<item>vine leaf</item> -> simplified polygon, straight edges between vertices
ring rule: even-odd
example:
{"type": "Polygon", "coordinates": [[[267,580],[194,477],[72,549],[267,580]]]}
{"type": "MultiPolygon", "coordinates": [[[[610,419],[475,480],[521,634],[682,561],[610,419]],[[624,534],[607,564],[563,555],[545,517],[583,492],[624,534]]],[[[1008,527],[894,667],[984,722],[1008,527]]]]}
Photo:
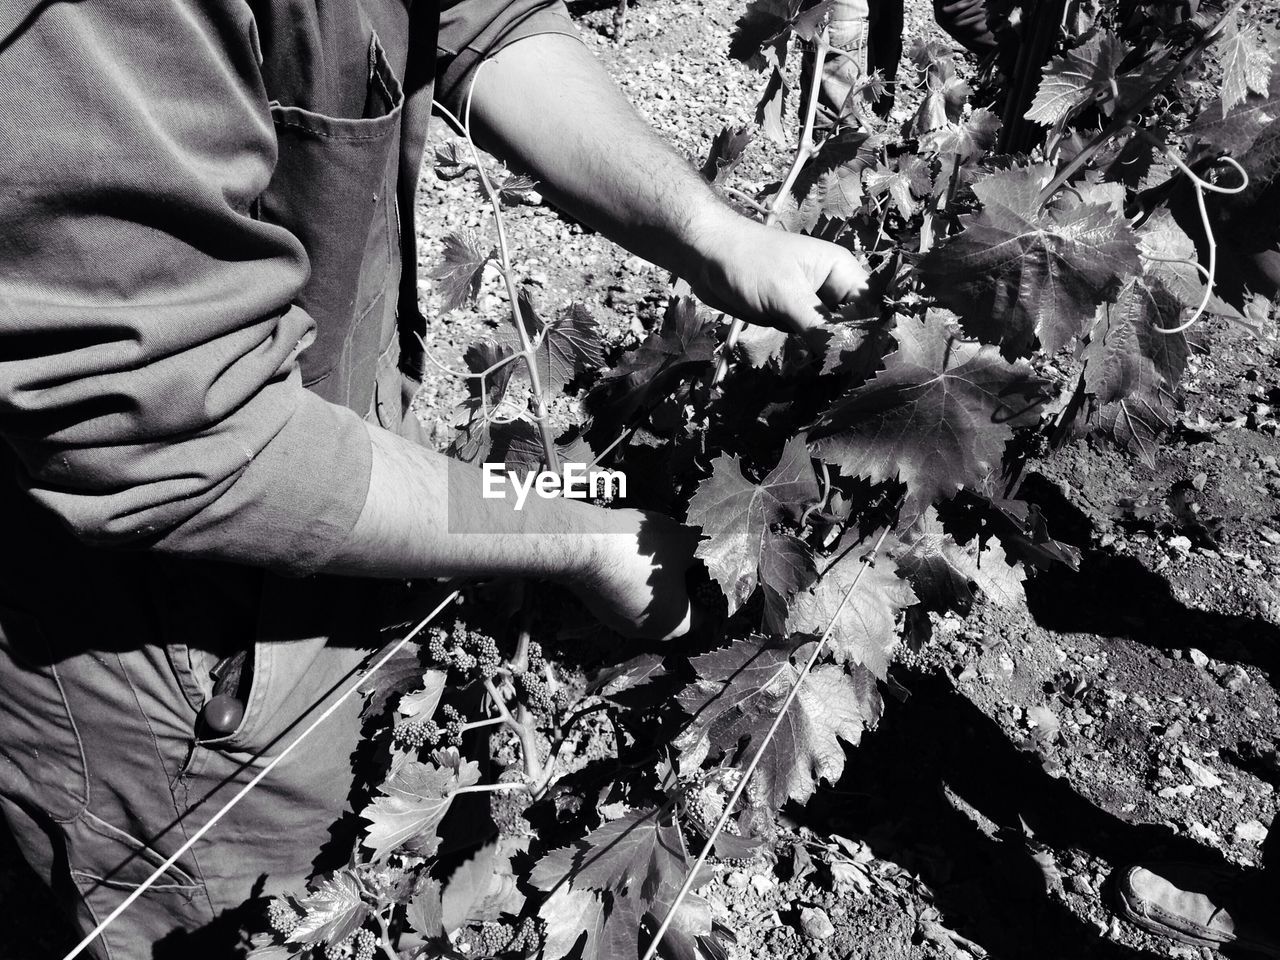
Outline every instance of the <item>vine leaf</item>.
{"type": "Polygon", "coordinates": [[[407,907],[406,918],[410,927],[425,938],[431,939],[444,936],[444,930],[440,883],[433,877],[424,877],[419,879],[416,890],[407,907]]]}
{"type": "Polygon", "coordinates": [[[1089,342],[1083,351],[1085,391],[1103,405],[1148,392],[1171,396],[1187,364],[1188,347],[1183,334],[1160,334],[1155,327],[1170,328],[1178,326],[1182,311],[1182,303],[1170,293],[1159,279],[1136,277],[1130,279],[1122,289],[1116,303],[1103,306],[1089,342]]]}
{"type": "Polygon", "coordinates": [[[423,665],[420,645],[412,640],[402,648],[379,670],[360,684],[359,692],[365,699],[361,715],[364,720],[381,714],[392,698],[412,692],[423,680],[423,665]]]}
{"type": "Polygon", "coordinates": [[[602,669],[590,676],[584,694],[607,698],[614,697],[628,690],[642,686],[666,674],[662,656],[654,654],[641,654],[622,663],[602,669]]]}
{"type": "Polygon", "coordinates": [[[495,256],[494,248],[476,232],[467,228],[446,235],[443,242],[442,260],[430,274],[438,282],[441,294],[442,308],[446,312],[460,307],[474,299],[478,293],[485,265],[495,256]]]}
{"type": "MultiPolygon", "coordinates": [[[[856,668],[852,676],[839,666],[819,665],[807,676],[773,739],[767,745],[747,791],[754,804],[776,811],[789,799],[803,803],[813,794],[819,777],[833,783],[843,772],[845,756],[842,742],[856,746],[863,731],[878,720],[880,708],[879,695],[869,672],[856,668]]],[[[750,756],[756,751],[800,673],[791,660],[795,645],[753,637],[693,659],[692,664],[698,678],[678,695],[679,704],[694,718],[674,743],[682,755],[682,766],[697,766],[703,758],[750,756]]]]}
{"type": "Polygon", "coordinates": [[[1267,95],[1273,63],[1272,56],[1265,45],[1257,26],[1241,26],[1238,13],[1232,13],[1226,23],[1218,42],[1222,71],[1220,116],[1225,117],[1232,108],[1245,101],[1249,93],[1267,95]]]}
{"type": "Polygon", "coordinates": [[[461,760],[454,748],[433,753],[434,763],[407,760],[380,788],[383,794],[366,807],[361,816],[371,824],[363,841],[375,860],[381,859],[397,848],[403,847],[420,856],[432,856],[440,842],[435,830],[449,808],[454,790],[479,782],[479,768],[474,762],[461,760]]]}
{"type": "Polygon", "coordinates": [[[961,165],[993,150],[997,141],[1001,124],[1000,117],[987,108],[977,108],[961,123],[949,123],[921,137],[921,150],[941,156],[953,156],[961,165]]]}
{"type": "Polygon", "coordinates": [[[649,408],[668,396],[679,382],[704,368],[712,359],[716,342],[713,327],[697,308],[697,302],[690,297],[673,298],[665,314],[660,328],[650,334],[639,347],[624,354],[617,366],[602,374],[599,383],[587,396],[586,405],[594,420],[590,440],[598,434],[604,443],[612,442],[618,431],[638,412],[649,408]]]}
{"type": "Polygon", "coordinates": [[[819,487],[805,442],[797,437],[788,442],[776,467],[758,485],[744,478],[738,457],[721,454],[712,464],[712,475],[701,482],[688,507],[688,524],[699,526],[705,538],[695,550],[725,594],[731,616],[749,598],[761,582],[783,597],[789,597],[805,584],[813,569],[808,547],[795,536],[775,531],[778,524],[798,520],[805,507],[819,498],[819,487]]]}
{"type": "Polygon", "coordinates": [[[972,185],[983,206],[982,212],[962,218],[964,231],[930,250],[921,260],[918,268],[927,289],[941,304],[957,312],[966,331],[984,342],[999,344],[1010,359],[1029,354],[1037,335],[1046,352],[1055,352],[1083,333],[1098,304],[1112,297],[1124,277],[1140,271],[1135,237],[1124,218],[1103,204],[1080,203],[1067,210],[1039,209],[1038,193],[1053,175],[1053,167],[1044,164],[998,173],[972,185]]]}
{"type": "MultiPolygon", "coordinates": [[[[843,541],[837,548],[837,557],[810,588],[797,595],[787,621],[788,631],[819,636],[833,623],[827,644],[839,662],[864,667],[879,679],[884,679],[898,642],[897,616],[918,601],[909,583],[900,578],[897,564],[887,555],[879,556],[863,570],[854,544],[843,541]],[[855,578],[858,582],[847,602],[841,604],[855,578]]],[[[847,533],[846,540],[857,540],[847,533]]]]}
{"type": "MultiPolygon", "coordinates": [[[[547,924],[547,957],[557,958],[566,954],[586,934],[583,958],[637,956],[641,921],[647,914],[660,920],[675,898],[688,870],[687,853],[672,807],[634,810],[598,828],[571,846],[551,851],[533,867],[529,881],[534,887],[551,893],[540,912],[547,924]]],[[[706,925],[695,922],[700,898],[690,898],[689,912],[676,915],[681,928],[677,939],[699,938],[712,932],[708,914],[706,925]]],[[[711,877],[709,871],[696,882],[704,882],[711,877]]]]}
{"type": "MultiPolygon", "coordinates": [[[[603,346],[598,325],[583,303],[574,303],[555,319],[546,322],[539,316],[526,292],[522,290],[519,297],[520,314],[530,341],[536,345],[535,362],[545,403],[566,389],[577,378],[604,365],[603,346]]],[[[504,331],[502,346],[511,352],[519,352],[522,348],[518,332],[509,328],[504,331]]],[[[515,377],[527,380],[528,372],[524,363],[513,363],[515,377]]]]}
{"type": "Polygon", "coordinates": [[[566,884],[554,890],[543,902],[538,911],[545,927],[545,937],[542,956],[545,960],[559,960],[573,952],[579,941],[583,941],[581,960],[589,960],[601,955],[599,947],[608,916],[604,896],[595,892],[574,890],[566,884]]]}
{"type": "Polygon", "coordinates": [[[1006,442],[1013,437],[1013,428],[1037,420],[1043,387],[1026,361],[1006,362],[995,348],[957,339],[935,312],[929,323],[906,315],[898,316],[894,333],[899,348],[886,358],[884,368],[870,381],[841,397],[807,433],[814,452],[850,476],[865,476],[875,483],[896,478],[908,487],[900,515],[909,521],[938,499],[949,498],[964,487],[979,487],[999,468],[1006,442]]]}
{"type": "Polygon", "coordinates": [[[485,845],[456,869],[445,886],[441,898],[441,923],[445,932],[452,933],[465,924],[496,920],[503,912],[519,914],[524,899],[517,889],[517,881],[512,866],[512,857],[528,848],[528,839],[521,837],[506,837],[485,845]]]}
{"type": "Polygon", "coordinates": [[[1280,139],[1280,96],[1280,71],[1273,71],[1267,91],[1249,94],[1240,105],[1228,110],[1222,98],[1207,106],[1188,127],[1185,132],[1215,152],[1226,153],[1239,158],[1254,147],[1259,140],[1274,142],[1280,139]]]}
{"type": "Polygon", "coordinates": [[[298,906],[305,912],[288,938],[288,942],[307,944],[327,942],[339,943],[361,926],[369,914],[369,909],[362,897],[359,883],[351,874],[344,871],[322,881],[316,890],[300,901],[298,906]]]}
{"type": "Polygon", "coordinates": [[[1121,448],[1138,456],[1148,466],[1154,465],[1155,440],[1173,424],[1177,405],[1176,389],[1188,362],[1188,344],[1183,334],[1161,334],[1156,328],[1176,328],[1182,316],[1184,303],[1167,288],[1161,277],[1161,269],[1177,265],[1150,261],[1150,273],[1129,279],[1114,304],[1104,304],[1082,355],[1084,362],[1084,389],[1096,405],[1091,418],[1101,432],[1121,448]]]}
{"type": "Polygon", "coordinates": [[[433,716],[443,693],[447,677],[446,672],[432,669],[422,674],[422,690],[403,695],[400,699],[397,709],[400,716],[426,720],[433,716]]]}
{"type": "Polygon", "coordinates": [[[991,539],[982,545],[977,537],[962,546],[945,530],[935,510],[930,508],[890,551],[898,566],[898,572],[910,582],[917,597],[925,609],[938,612],[954,610],[965,612],[971,607],[974,597],[974,586],[998,606],[1012,606],[1024,596],[1025,573],[1020,565],[1009,563],[998,541],[991,539]]]}
{"type": "Polygon", "coordinates": [[[1111,97],[1113,80],[1120,72],[1120,66],[1130,49],[1110,31],[1102,31],[1095,34],[1079,46],[1052,59],[1045,68],[1037,93],[1025,118],[1048,127],[1055,125],[1077,109],[1096,98],[1111,97]]]}
{"type": "Polygon", "coordinates": [[[707,159],[701,167],[701,174],[708,182],[715,184],[739,162],[754,136],[752,128],[746,124],[735,127],[731,126],[724,126],[713,139],[707,159]]]}

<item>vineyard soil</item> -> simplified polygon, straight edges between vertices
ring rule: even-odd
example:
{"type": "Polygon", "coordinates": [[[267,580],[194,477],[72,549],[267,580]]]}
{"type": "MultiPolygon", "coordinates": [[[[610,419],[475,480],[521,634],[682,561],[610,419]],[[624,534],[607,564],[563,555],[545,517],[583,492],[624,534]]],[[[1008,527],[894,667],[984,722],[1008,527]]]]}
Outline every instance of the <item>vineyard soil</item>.
{"type": "MultiPolygon", "coordinates": [[[[1058,567],[1028,580],[1026,605],[1008,608],[979,601],[969,618],[937,618],[932,642],[894,667],[884,719],[850,754],[843,776],[790,818],[769,853],[743,863],[719,863],[702,894],[737,937],[733,958],[1103,958],[1199,957],[1199,950],[1155,939],[1112,917],[1108,877],[1134,858],[1165,857],[1256,867],[1280,790],[1280,359],[1273,316],[1260,340],[1213,320],[1199,326],[1178,429],[1150,466],[1081,440],[1034,464],[1024,490],[1048,517],[1053,534],[1084,553],[1079,572],[1058,567]]],[[[726,56],[728,32],[741,10],[736,0],[643,0],[632,6],[625,48],[609,42],[613,3],[571,4],[589,40],[642,111],[691,158],[703,158],[715,132],[750,115],[758,79],[726,56]]],[[[548,309],[584,300],[614,345],[640,340],[665,307],[669,278],[536,203],[508,213],[512,248],[538,302],[548,309]]],[[[43,960],[60,955],[61,932],[5,837],[0,840],[0,959],[43,960]]],[[[434,264],[444,232],[483,223],[472,185],[427,177],[420,198],[424,266],[434,264]]],[[[481,288],[479,310],[457,310],[432,325],[430,347],[437,360],[456,368],[501,296],[496,276],[481,288]]],[[[466,385],[444,374],[429,377],[416,408],[434,440],[447,444],[466,385]]],[[[751,194],[779,167],[779,155],[757,137],[731,181],[751,194]]],[[[940,38],[927,3],[911,2],[906,34],[940,38]]]]}

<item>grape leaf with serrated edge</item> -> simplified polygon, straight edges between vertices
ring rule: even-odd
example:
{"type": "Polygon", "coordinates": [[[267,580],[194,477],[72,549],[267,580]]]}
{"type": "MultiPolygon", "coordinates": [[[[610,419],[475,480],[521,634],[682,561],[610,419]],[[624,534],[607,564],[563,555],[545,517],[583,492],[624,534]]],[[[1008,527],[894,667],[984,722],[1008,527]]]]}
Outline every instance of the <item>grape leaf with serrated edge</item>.
{"type": "Polygon", "coordinates": [[[291,943],[312,944],[324,942],[340,942],[360,927],[369,915],[369,908],[363,899],[358,881],[344,870],[322,881],[316,889],[297,904],[305,912],[286,940],[291,943]]]}
{"type": "Polygon", "coordinates": [[[795,521],[806,505],[818,499],[819,491],[812,463],[802,439],[794,437],[786,446],[776,467],[758,485],[744,478],[738,458],[722,453],[712,464],[712,475],[701,482],[690,502],[686,522],[701,528],[704,539],[695,550],[727,597],[730,616],[746,601],[761,581],[786,598],[803,585],[805,572],[813,566],[806,546],[792,535],[775,531],[775,525],[787,520],[795,521]]]}
{"type": "Polygon", "coordinates": [[[503,837],[482,847],[453,872],[441,895],[441,924],[446,933],[452,933],[465,924],[496,920],[503,913],[519,914],[524,898],[517,889],[517,879],[512,867],[512,857],[526,851],[529,844],[528,837],[503,837]]]}
{"type": "Polygon", "coordinates": [[[444,236],[441,263],[431,272],[431,276],[438,282],[443,310],[447,312],[462,306],[477,295],[485,265],[494,257],[494,250],[479,234],[467,227],[444,236]]]}
{"type": "MultiPolygon", "coordinates": [[[[467,382],[471,396],[478,399],[483,395],[486,403],[491,409],[501,402],[518,361],[510,361],[484,375],[483,381],[477,377],[469,378],[467,382]]],[[[463,354],[464,362],[471,373],[481,374],[517,352],[519,348],[486,339],[471,344],[463,354]]]]}
{"type": "MultiPolygon", "coordinates": [[[[470,761],[442,765],[407,760],[380,788],[383,795],[376,798],[360,815],[370,823],[363,844],[371,850],[373,859],[379,860],[403,845],[419,856],[431,856],[440,842],[434,831],[449,808],[454,791],[463,786],[473,785],[479,781],[479,767],[470,761]]],[[[436,751],[432,757],[441,764],[447,751],[436,751]]]]}
{"type": "Polygon", "coordinates": [[[807,433],[815,454],[851,476],[864,476],[876,482],[898,478],[908,487],[900,514],[909,521],[938,499],[949,498],[965,486],[978,486],[999,468],[1006,442],[1013,437],[1013,428],[1036,421],[1042,388],[1026,361],[1006,362],[995,348],[957,339],[938,318],[928,323],[908,316],[899,316],[893,333],[899,348],[886,357],[884,369],[867,383],[842,396],[807,433]]]}
{"type": "Polygon", "coordinates": [[[422,690],[406,694],[401,697],[397,709],[401,716],[413,718],[428,719],[434,714],[443,693],[447,676],[445,672],[438,670],[427,670],[422,676],[422,690]]]}
{"type": "Polygon", "coordinates": [[[1088,344],[1083,351],[1085,390],[1102,405],[1152,391],[1159,395],[1172,395],[1186,366],[1188,349],[1184,334],[1160,334],[1156,328],[1172,329],[1178,325],[1183,307],[1158,278],[1133,277],[1122,289],[1115,303],[1103,305],[1088,344]]]}
{"type": "Polygon", "coordinates": [[[715,343],[714,331],[692,298],[672,298],[659,329],[653,331],[639,347],[622,355],[618,365],[601,375],[599,383],[587,396],[586,405],[593,418],[591,435],[601,434],[605,443],[611,442],[618,431],[638,412],[667,397],[678,382],[695,373],[712,360],[715,343]]]}
{"type": "Polygon", "coordinates": [[[581,955],[582,960],[591,960],[599,955],[599,943],[608,919],[604,896],[591,891],[578,891],[565,884],[555,889],[540,905],[538,915],[544,924],[545,936],[541,957],[545,960],[558,960],[570,954],[585,934],[581,955]]]}
{"type": "Polygon", "coordinates": [[[1108,30],[1095,33],[1079,46],[1053,58],[1046,66],[1038,89],[1031,106],[1025,115],[1026,119],[1047,126],[1053,126],[1073,111],[1100,96],[1111,96],[1113,79],[1120,73],[1119,67],[1131,49],[1108,30]]]}
{"type": "Polygon", "coordinates": [[[725,126],[717,133],[712,142],[707,159],[701,167],[702,176],[710,183],[716,183],[741,160],[743,154],[753,138],[754,132],[749,125],[725,126]]]}
{"type": "Polygon", "coordinates": [[[1250,92],[1260,95],[1267,94],[1274,59],[1265,46],[1260,32],[1255,25],[1241,26],[1238,13],[1233,12],[1228,18],[1217,41],[1222,69],[1220,116],[1225,117],[1233,107],[1243,102],[1250,92]]]}
{"type": "MultiPolygon", "coordinates": [[[[856,670],[852,677],[842,667],[826,664],[811,670],[765,751],[747,790],[752,802],[776,811],[789,799],[804,803],[814,791],[819,778],[835,783],[844,769],[843,741],[856,746],[864,729],[879,715],[874,680],[866,670],[856,670]]],[[[682,690],[677,700],[693,720],[674,742],[682,755],[682,764],[700,763],[703,756],[754,754],[800,672],[790,659],[794,645],[755,637],[695,658],[691,663],[699,679],[682,690]]]]}
{"type": "Polygon", "coordinates": [[[420,644],[410,641],[393,655],[383,667],[371,676],[365,678],[359,683],[358,691],[365,699],[361,716],[366,719],[380,714],[393,697],[410,692],[420,684],[424,672],[420,644]]]}
{"type": "MultiPolygon", "coordinates": [[[[526,290],[519,294],[521,316],[531,343],[535,345],[535,366],[538,372],[544,402],[550,402],[553,396],[562,392],[578,377],[603,365],[603,347],[598,324],[583,304],[574,302],[555,319],[546,322],[538,315],[526,290]]],[[[518,332],[508,327],[503,333],[502,345],[514,353],[522,350],[518,332]]],[[[514,378],[528,379],[528,368],[520,362],[514,364],[514,378]]]]}
{"type": "Polygon", "coordinates": [[[1013,606],[1024,594],[1025,573],[1020,566],[1009,564],[998,542],[992,539],[980,547],[977,537],[964,545],[957,543],[943,527],[935,509],[930,507],[889,551],[897,563],[899,573],[909,581],[920,603],[928,610],[941,613],[953,610],[967,612],[973,600],[972,584],[999,606],[1013,606]]]}
{"type": "Polygon", "coordinates": [[[625,813],[621,818],[606,823],[571,846],[549,851],[532,869],[529,884],[552,895],[547,899],[553,912],[572,907],[566,918],[556,917],[554,932],[548,924],[548,943],[555,942],[557,955],[562,944],[567,951],[586,931],[589,939],[582,957],[635,956],[641,919],[649,911],[665,915],[687,873],[687,854],[672,808],[652,808],[625,813]]]}
{"type": "Polygon", "coordinates": [[[979,108],[972,111],[969,117],[957,124],[949,124],[929,132],[921,138],[921,150],[941,156],[953,156],[962,164],[993,149],[997,141],[1001,124],[1000,118],[987,108],[979,108]]]}
{"type": "Polygon", "coordinates": [[[917,267],[927,291],[943,305],[957,312],[966,331],[986,343],[999,344],[1010,359],[1028,354],[1037,335],[1047,352],[1056,352],[1085,330],[1098,304],[1112,297],[1125,276],[1140,272],[1136,239],[1126,220],[1106,207],[1081,203],[1068,210],[1039,209],[1039,192],[1055,172],[1051,165],[1040,165],[993,174],[971,187],[983,204],[983,211],[961,218],[965,229],[927,252],[917,267]]]}
{"type": "Polygon", "coordinates": [[[878,678],[884,679],[899,639],[896,621],[899,614],[918,601],[910,585],[899,577],[895,562],[886,554],[876,557],[873,564],[861,564],[855,536],[848,534],[836,549],[835,558],[811,587],[797,594],[787,620],[789,632],[819,636],[833,623],[827,644],[837,660],[844,663],[863,666],[878,678]],[[857,583],[847,601],[843,600],[856,577],[857,583]]]}
{"type": "Polygon", "coordinates": [[[614,696],[624,691],[638,687],[666,674],[662,656],[654,654],[641,654],[622,663],[601,669],[590,677],[584,692],[587,695],[594,695],[606,698],[614,696]]]}

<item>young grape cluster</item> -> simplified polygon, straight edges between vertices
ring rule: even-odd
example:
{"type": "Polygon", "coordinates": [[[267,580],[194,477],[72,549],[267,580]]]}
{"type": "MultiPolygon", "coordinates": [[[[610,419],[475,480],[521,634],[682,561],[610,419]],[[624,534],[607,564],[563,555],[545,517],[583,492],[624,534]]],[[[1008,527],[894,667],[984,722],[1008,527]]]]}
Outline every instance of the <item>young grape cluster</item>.
{"type": "Polygon", "coordinates": [[[444,732],[436,722],[432,720],[411,719],[398,723],[393,730],[393,738],[401,747],[409,749],[420,749],[425,746],[436,746],[444,736],[444,732]]]}
{"type": "Polygon", "coordinates": [[[552,685],[548,683],[548,671],[540,644],[532,640],[528,646],[527,664],[524,670],[516,673],[515,682],[522,701],[536,713],[551,713],[567,709],[571,699],[567,690],[562,687],[552,690],[552,685]]]}
{"type": "Polygon", "coordinates": [[[484,679],[491,679],[503,663],[495,638],[485,634],[471,630],[461,621],[455,621],[451,630],[435,627],[429,631],[428,650],[430,657],[437,663],[452,667],[464,674],[475,674],[484,679]]]}
{"type": "Polygon", "coordinates": [[[464,731],[464,721],[456,708],[449,704],[441,706],[441,713],[446,722],[442,725],[431,719],[410,719],[397,724],[393,731],[393,738],[402,747],[410,749],[420,749],[425,746],[436,746],[441,744],[457,746],[461,744],[464,731]]]}
{"type": "Polygon", "coordinates": [[[540,945],[540,939],[536,923],[530,918],[526,918],[517,925],[492,921],[471,927],[461,933],[455,946],[462,948],[465,943],[465,952],[471,957],[491,957],[503,954],[532,952],[540,945]]]}
{"type": "Polygon", "coordinates": [[[271,901],[268,907],[267,917],[271,930],[283,937],[287,937],[296,929],[300,916],[296,910],[288,901],[277,898],[271,901]]]}
{"type": "Polygon", "coordinates": [[[340,941],[327,943],[324,948],[324,954],[325,960],[373,960],[377,941],[376,935],[370,929],[362,928],[351,935],[340,941]]]}

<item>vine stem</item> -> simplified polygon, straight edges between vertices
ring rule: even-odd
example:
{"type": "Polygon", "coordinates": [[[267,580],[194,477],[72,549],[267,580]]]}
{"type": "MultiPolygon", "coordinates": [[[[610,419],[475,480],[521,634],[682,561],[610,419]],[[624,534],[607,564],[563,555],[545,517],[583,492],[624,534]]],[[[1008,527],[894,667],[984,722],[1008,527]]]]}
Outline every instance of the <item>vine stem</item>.
{"type": "Polygon", "coordinates": [[[1039,200],[1042,207],[1048,204],[1054,194],[1088,163],[1107,142],[1119,134],[1170,84],[1175,81],[1210,44],[1225,26],[1228,20],[1243,4],[1245,0],[1233,0],[1216,23],[1209,28],[1170,70],[1150,87],[1134,104],[1118,110],[1111,122],[1084,147],[1049,183],[1040,194],[1039,200]]]}
{"type": "Polygon", "coordinates": [[[723,830],[751,779],[765,752],[798,694],[800,688],[824,650],[829,637],[867,567],[871,565],[889,533],[890,527],[885,526],[868,555],[862,558],[860,567],[844,594],[831,619],[792,686],[780,709],[744,771],[736,787],[726,802],[724,811],[710,833],[664,919],[641,960],[653,960],[662,939],[670,927],[682,903],[692,888],[700,870],[707,860],[715,841],[723,830]]]}
{"type": "Polygon", "coordinates": [[[288,744],[265,764],[262,769],[202,825],[192,833],[182,845],[162,863],[69,952],[64,956],[63,960],[72,960],[80,954],[159,879],[163,876],[231,810],[253,790],[311,734],[339,709],[363,684],[395,656],[453,602],[460,592],[461,586],[454,586],[443,600],[402,638],[394,644],[353,682],[345,688],[339,696],[288,744]]]}
{"type": "Polygon", "coordinates": [[[481,60],[469,85],[462,120],[437,101],[433,101],[433,107],[456,128],[466,141],[481,182],[482,190],[491,206],[497,230],[501,273],[506,287],[513,323],[520,340],[523,355],[528,372],[533,411],[538,427],[546,465],[551,470],[559,472],[560,464],[545,403],[535,349],[525,325],[518,292],[515,286],[515,277],[500,199],[489,178],[471,134],[470,121],[472,99],[477,79],[485,61],[481,60]]]}
{"type": "Polygon", "coordinates": [[[393,944],[388,923],[381,913],[374,913],[381,933],[380,942],[381,947],[388,960],[401,960],[400,956],[393,944]]]}
{"type": "Polygon", "coordinates": [[[533,732],[528,725],[512,715],[500,692],[490,679],[485,679],[483,683],[501,717],[512,731],[516,734],[520,742],[523,762],[526,774],[531,782],[537,783],[542,779],[543,769],[538,757],[536,741],[533,732]]]}
{"type": "Polygon", "coordinates": [[[513,790],[528,790],[528,784],[518,781],[501,781],[492,783],[471,785],[460,787],[452,791],[450,796],[471,793],[492,793],[513,790]]]}
{"type": "MultiPolygon", "coordinates": [[[[829,29],[824,29],[817,43],[816,58],[807,93],[805,116],[795,155],[781,186],[769,204],[764,221],[765,226],[776,226],[783,206],[805,164],[814,154],[814,139],[813,135],[822,80],[824,75],[823,66],[827,54],[833,50],[828,41],[829,29]]],[[[722,349],[711,383],[713,388],[720,384],[727,373],[731,354],[746,324],[741,318],[734,318],[722,349]]]]}

